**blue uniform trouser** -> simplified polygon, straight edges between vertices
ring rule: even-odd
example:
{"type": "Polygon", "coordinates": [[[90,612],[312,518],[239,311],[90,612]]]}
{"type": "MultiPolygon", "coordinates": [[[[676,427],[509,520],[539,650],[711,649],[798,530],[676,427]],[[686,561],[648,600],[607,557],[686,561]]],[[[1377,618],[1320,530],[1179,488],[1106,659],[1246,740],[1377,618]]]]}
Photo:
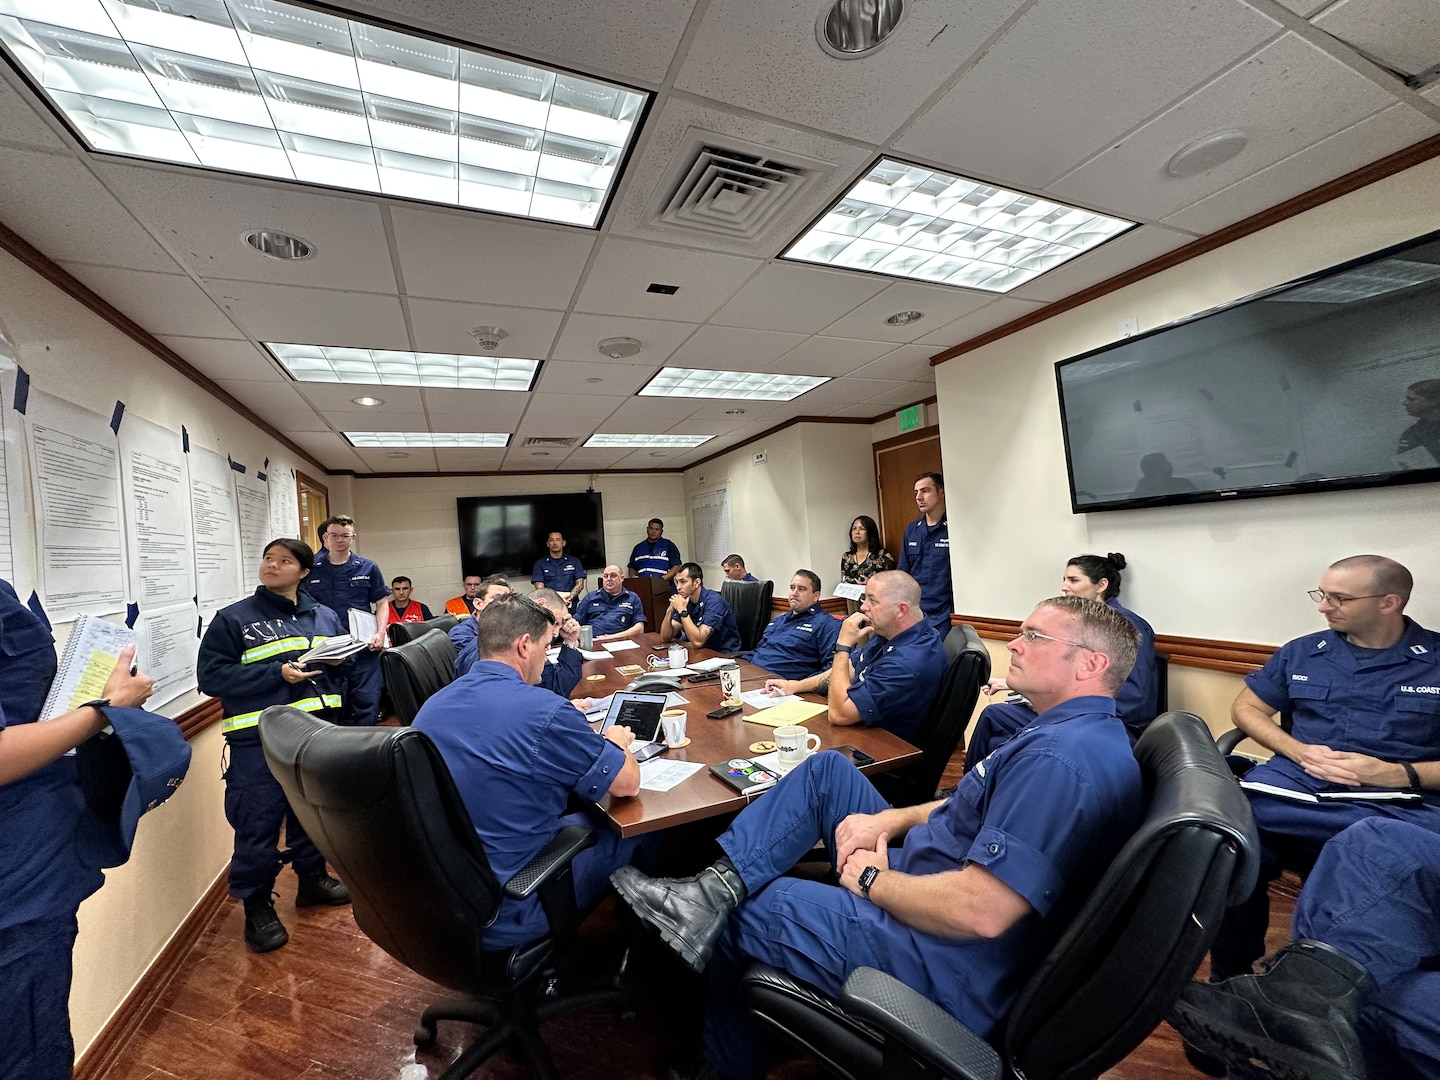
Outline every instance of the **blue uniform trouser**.
{"type": "Polygon", "coordinates": [[[1367,1001],[1361,1017],[1361,1034],[1370,1078],[1440,1077],[1440,835],[1412,824],[1374,816],[1345,830],[1324,846],[1296,906],[1293,936],[1324,941],[1362,963],[1379,987],[1367,1001]]]}
{"type": "Polygon", "coordinates": [[[967,747],[965,768],[967,772],[999,746],[1035,720],[1037,713],[1026,704],[1019,702],[1002,702],[989,704],[981,712],[970,735],[967,747]]]}
{"type": "Polygon", "coordinates": [[[234,832],[234,850],[228,877],[229,894],[242,900],[256,893],[270,894],[283,862],[290,862],[298,874],[325,868],[325,861],[306,834],[290,807],[282,789],[268,768],[257,734],[248,732],[236,737],[227,737],[228,766],[223,773],[226,787],[224,801],[226,817],[234,832]],[[284,826],[288,850],[283,856],[278,847],[282,823],[284,826]]]}
{"type": "Polygon", "coordinates": [[[753,958],[786,971],[835,996],[849,974],[860,966],[888,969],[857,917],[858,898],[843,888],[807,880],[780,877],[820,840],[832,847],[836,828],[847,815],[878,813],[889,806],[870,783],[841,754],[828,752],[814,755],[737,818],[718,841],[748,887],[749,897],[733,912],[708,970],[710,991],[705,1023],[706,1059],[724,1072],[737,1078],[764,1077],[766,1056],[739,993],[739,977],[753,958]]]}
{"type": "Polygon", "coordinates": [[[0,1079],[12,1080],[70,1080],[75,1050],[69,1023],[68,1003],[72,976],[72,955],[78,927],[73,911],[68,916],[23,923],[0,932],[0,996],[0,1079]]]}
{"type": "Polygon", "coordinates": [[[343,724],[349,726],[370,726],[376,724],[379,718],[379,707],[383,684],[379,652],[366,649],[354,654],[345,699],[343,724]]]}

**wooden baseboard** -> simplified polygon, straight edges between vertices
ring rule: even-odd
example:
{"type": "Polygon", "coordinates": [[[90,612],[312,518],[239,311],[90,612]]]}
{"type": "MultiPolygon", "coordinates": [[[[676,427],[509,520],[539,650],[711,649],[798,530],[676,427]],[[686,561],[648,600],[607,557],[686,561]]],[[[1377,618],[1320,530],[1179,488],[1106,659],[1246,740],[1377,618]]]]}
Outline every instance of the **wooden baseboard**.
{"type": "Polygon", "coordinates": [[[227,896],[228,865],[200,899],[169,942],[149,967],[77,1062],[73,1072],[73,1080],[100,1080],[120,1064],[125,1048],[171,980],[179,971],[190,951],[227,896]]]}
{"type": "MultiPolygon", "coordinates": [[[[1270,645],[1167,635],[1156,635],[1156,649],[1167,656],[1170,664],[1238,674],[1244,674],[1260,669],[1278,647],[1270,645]]],[[[1010,641],[1019,633],[1020,620],[968,615],[953,615],[952,623],[970,623],[982,638],[1010,641]]]]}

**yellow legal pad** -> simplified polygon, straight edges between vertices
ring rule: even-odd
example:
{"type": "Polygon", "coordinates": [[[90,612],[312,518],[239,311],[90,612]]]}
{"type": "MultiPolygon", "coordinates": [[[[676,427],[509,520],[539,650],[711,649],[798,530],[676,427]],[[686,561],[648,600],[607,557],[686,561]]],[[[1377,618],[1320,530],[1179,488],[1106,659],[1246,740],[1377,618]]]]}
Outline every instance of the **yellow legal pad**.
{"type": "Polygon", "coordinates": [[[745,722],[777,727],[801,724],[813,717],[827,712],[827,704],[798,700],[778,704],[742,718],[745,722]]]}

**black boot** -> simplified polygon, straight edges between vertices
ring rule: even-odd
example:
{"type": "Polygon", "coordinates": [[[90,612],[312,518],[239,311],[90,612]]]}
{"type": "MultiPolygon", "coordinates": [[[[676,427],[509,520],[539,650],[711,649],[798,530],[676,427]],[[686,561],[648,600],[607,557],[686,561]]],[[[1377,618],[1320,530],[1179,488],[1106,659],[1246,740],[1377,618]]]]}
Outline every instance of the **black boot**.
{"type": "Polygon", "coordinates": [[[244,938],[248,946],[256,953],[266,953],[280,948],[288,943],[288,933],[276,914],[270,890],[266,889],[244,898],[245,918],[244,938]]]}
{"type": "Polygon", "coordinates": [[[299,881],[295,903],[297,908],[321,905],[334,906],[349,904],[351,900],[347,887],[341,882],[328,874],[323,865],[317,869],[298,873],[299,881]]]}
{"type": "Polygon", "coordinates": [[[611,877],[612,884],[641,920],[657,928],[663,940],[697,973],[703,971],[732,910],[747,894],[747,887],[729,860],[723,858],[695,875],[685,878],[652,878],[629,866],[618,869],[611,877]]]}
{"type": "Polygon", "coordinates": [[[1279,1080],[1363,1080],[1366,1071],[1357,1031],[1358,1015],[1366,995],[1374,991],[1375,983],[1361,964],[1321,941],[1299,940],[1284,946],[1263,974],[1239,976],[1214,984],[1192,982],[1182,994],[1168,1019],[1190,1044],[1230,1065],[1257,1067],[1279,1080]]]}

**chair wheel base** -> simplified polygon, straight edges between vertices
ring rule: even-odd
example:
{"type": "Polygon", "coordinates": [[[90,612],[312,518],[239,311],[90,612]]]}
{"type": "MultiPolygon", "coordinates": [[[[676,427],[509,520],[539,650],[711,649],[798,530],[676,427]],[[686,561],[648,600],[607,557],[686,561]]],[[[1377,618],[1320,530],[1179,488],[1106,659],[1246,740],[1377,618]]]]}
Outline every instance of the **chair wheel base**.
{"type": "Polygon", "coordinates": [[[437,1029],[433,1026],[421,1025],[416,1027],[413,1033],[413,1041],[417,1048],[424,1050],[432,1048],[435,1044],[437,1039],[437,1029]]]}

